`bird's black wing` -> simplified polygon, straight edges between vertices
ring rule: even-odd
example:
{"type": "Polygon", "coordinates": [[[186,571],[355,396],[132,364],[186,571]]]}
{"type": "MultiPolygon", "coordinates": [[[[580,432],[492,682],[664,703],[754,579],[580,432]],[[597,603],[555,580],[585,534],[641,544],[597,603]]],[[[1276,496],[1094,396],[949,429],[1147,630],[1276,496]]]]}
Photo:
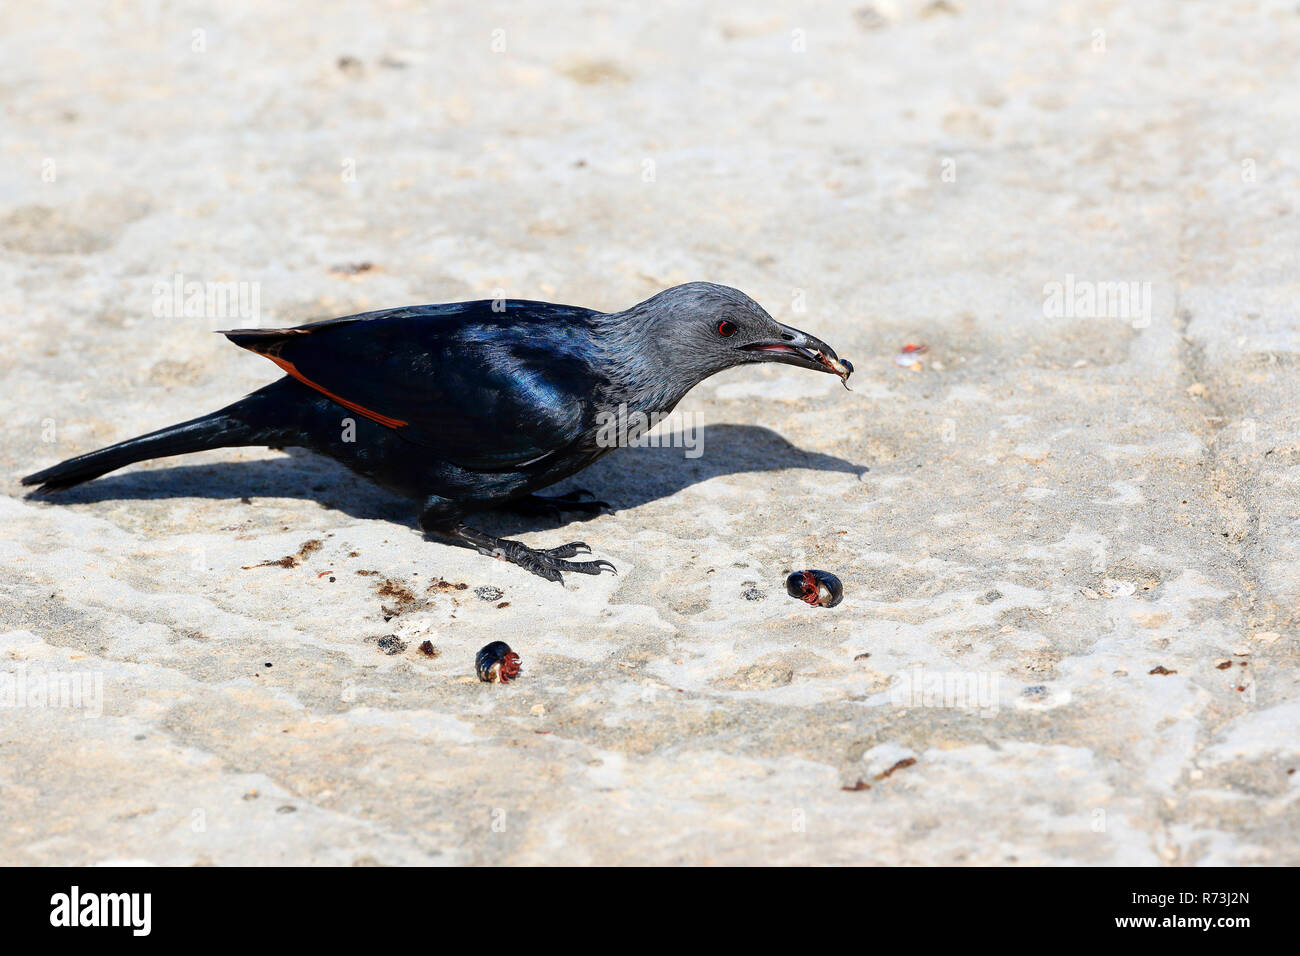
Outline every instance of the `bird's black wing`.
{"type": "Polygon", "coordinates": [[[587,318],[594,313],[587,309],[516,300],[495,305],[487,301],[387,310],[280,330],[231,330],[223,333],[235,343],[270,359],[288,374],[338,403],[341,408],[373,420],[456,465],[476,470],[507,471],[526,467],[577,441],[584,431],[588,399],[600,378],[591,363],[587,318]]]}

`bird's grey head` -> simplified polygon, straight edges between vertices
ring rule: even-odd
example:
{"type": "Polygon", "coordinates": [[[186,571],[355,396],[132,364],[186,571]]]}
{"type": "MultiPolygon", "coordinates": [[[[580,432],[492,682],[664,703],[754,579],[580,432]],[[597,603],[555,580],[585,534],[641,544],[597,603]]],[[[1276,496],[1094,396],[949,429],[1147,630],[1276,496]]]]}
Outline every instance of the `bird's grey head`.
{"type": "Polygon", "coordinates": [[[776,321],[750,297],[732,287],[706,282],[693,282],[670,288],[625,311],[604,316],[597,326],[609,354],[621,369],[626,385],[653,391],[665,399],[658,404],[671,407],[692,387],[717,372],[739,365],[760,362],[778,362],[847,377],[853,366],[842,362],[830,346],[814,336],[776,321]]]}

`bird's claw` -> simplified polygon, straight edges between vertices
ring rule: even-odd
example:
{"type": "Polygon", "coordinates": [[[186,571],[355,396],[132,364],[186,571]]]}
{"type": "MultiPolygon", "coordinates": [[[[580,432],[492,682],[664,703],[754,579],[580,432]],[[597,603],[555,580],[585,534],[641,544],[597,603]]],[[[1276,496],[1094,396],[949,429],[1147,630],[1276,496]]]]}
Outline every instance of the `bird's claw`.
{"type": "Polygon", "coordinates": [[[444,533],[472,547],[480,553],[514,564],[549,581],[563,583],[561,571],[597,575],[607,570],[617,574],[617,568],[608,560],[578,561],[565,560],[577,555],[590,553],[590,547],[583,541],[574,541],[545,550],[532,548],[520,541],[491,536],[462,524],[445,529],[444,533]]]}
{"type": "Polygon", "coordinates": [[[569,558],[579,554],[586,554],[591,553],[591,548],[584,542],[578,541],[569,543],[549,549],[546,549],[542,552],[552,557],[560,559],[569,558]]]}
{"type": "Polygon", "coordinates": [[[590,548],[585,542],[577,541],[544,550],[532,548],[519,541],[510,539],[497,540],[494,547],[479,547],[481,552],[516,565],[547,580],[563,584],[561,572],[570,572],[595,575],[607,570],[617,575],[617,569],[611,562],[601,559],[590,561],[570,561],[565,559],[581,554],[590,554],[590,548]]]}
{"type": "Polygon", "coordinates": [[[563,558],[579,553],[573,545],[566,545],[547,551],[541,551],[530,549],[528,553],[519,555],[510,559],[518,566],[550,581],[563,584],[561,572],[568,572],[597,575],[607,570],[617,575],[617,569],[611,562],[601,559],[589,561],[570,561],[563,558]]]}

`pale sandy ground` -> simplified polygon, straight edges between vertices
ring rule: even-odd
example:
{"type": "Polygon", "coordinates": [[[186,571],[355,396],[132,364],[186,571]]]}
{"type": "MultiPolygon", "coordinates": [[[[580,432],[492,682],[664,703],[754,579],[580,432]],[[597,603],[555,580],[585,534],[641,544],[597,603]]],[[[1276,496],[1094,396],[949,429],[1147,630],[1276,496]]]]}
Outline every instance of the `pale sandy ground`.
{"type": "Polygon", "coordinates": [[[7,706],[0,722],[0,863],[833,863],[1300,864],[1300,712],[1296,643],[1300,590],[1300,443],[1297,439],[1300,17],[1294,3],[894,3],[772,7],[453,4],[220,3],[6,4],[0,19],[0,415],[7,431],[0,457],[0,657],[10,689],[61,673],[102,681],[102,707],[7,706]],[[475,554],[420,540],[408,506],[311,456],[245,448],[133,468],[55,504],[24,498],[17,477],[58,460],[214,408],[275,377],[274,368],[210,333],[238,316],[156,317],[154,288],[175,278],[258,283],[262,325],[289,324],[377,307],[508,294],[617,310],[681,280],[708,279],[742,287],[779,318],[815,331],[857,363],[856,390],[796,369],[734,370],[700,386],[682,406],[705,428],[701,459],[670,449],[622,450],[580,478],[620,510],[566,527],[503,517],[492,525],[543,545],[582,537],[621,573],[556,586],[475,554]],[[1045,316],[1044,285],[1075,281],[1150,283],[1151,318],[1045,316]],[[784,571],[809,565],[837,571],[848,595],[834,611],[807,608],[782,594],[784,571]],[[523,654],[524,679],[505,689],[472,679],[473,652],[501,637],[523,654]],[[930,344],[919,372],[892,363],[905,342],[930,344]],[[958,682],[930,699],[904,692],[917,676],[958,682]],[[256,567],[315,542],[297,567],[256,567]]]}

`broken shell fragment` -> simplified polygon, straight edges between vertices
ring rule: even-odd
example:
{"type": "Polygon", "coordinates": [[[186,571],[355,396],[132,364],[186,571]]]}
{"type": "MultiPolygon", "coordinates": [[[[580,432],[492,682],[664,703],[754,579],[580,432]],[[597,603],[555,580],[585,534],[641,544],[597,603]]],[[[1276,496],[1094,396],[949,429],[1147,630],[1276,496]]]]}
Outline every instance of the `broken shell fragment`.
{"type": "Polygon", "coordinates": [[[477,653],[475,663],[476,672],[480,681],[489,683],[494,682],[507,683],[518,677],[521,667],[521,659],[505,642],[496,641],[486,645],[477,653]]]}
{"type": "Polygon", "coordinates": [[[821,570],[811,569],[791,573],[786,579],[786,588],[790,596],[800,599],[813,606],[834,607],[841,602],[843,594],[842,582],[835,575],[821,570]]]}
{"type": "Polygon", "coordinates": [[[924,344],[917,344],[909,343],[902,346],[900,352],[894,356],[893,362],[900,367],[913,371],[921,371],[923,367],[920,356],[928,352],[928,346],[924,344]]]}

